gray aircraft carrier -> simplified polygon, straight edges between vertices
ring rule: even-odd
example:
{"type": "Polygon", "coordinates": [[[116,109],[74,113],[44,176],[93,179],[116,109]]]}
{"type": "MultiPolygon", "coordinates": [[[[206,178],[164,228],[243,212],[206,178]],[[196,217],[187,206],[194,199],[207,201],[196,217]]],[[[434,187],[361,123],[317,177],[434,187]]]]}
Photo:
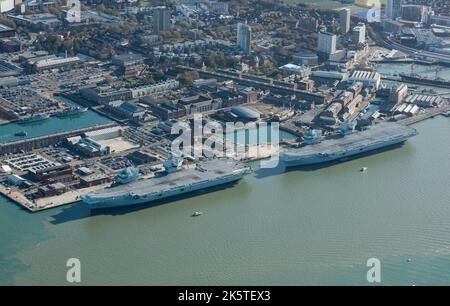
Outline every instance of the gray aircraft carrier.
{"type": "Polygon", "coordinates": [[[251,172],[251,168],[231,159],[210,159],[212,160],[198,161],[186,168],[181,167],[183,160],[179,161],[167,160],[164,165],[165,170],[158,173],[156,177],[151,178],[131,180],[125,176],[134,172],[130,171],[121,176],[126,183],[119,183],[112,187],[103,189],[81,197],[84,202],[88,204],[91,209],[126,206],[155,201],[167,198],[174,196],[225,184],[239,180],[245,175],[251,172]]]}
{"type": "Polygon", "coordinates": [[[343,160],[356,155],[395,145],[403,142],[408,138],[417,134],[417,131],[413,128],[392,122],[385,122],[373,125],[362,131],[356,131],[339,137],[320,140],[316,143],[303,146],[299,148],[290,148],[280,154],[280,159],[287,166],[297,166],[310,165],[339,160],[343,160]]]}

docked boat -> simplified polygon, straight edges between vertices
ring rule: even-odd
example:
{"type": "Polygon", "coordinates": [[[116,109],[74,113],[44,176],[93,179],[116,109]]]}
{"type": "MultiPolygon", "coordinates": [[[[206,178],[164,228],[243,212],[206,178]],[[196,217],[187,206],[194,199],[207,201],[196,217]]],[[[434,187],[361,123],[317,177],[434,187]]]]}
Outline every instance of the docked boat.
{"type": "Polygon", "coordinates": [[[15,136],[20,137],[25,137],[29,134],[27,132],[22,130],[22,131],[17,132],[13,135],[15,136]]]}
{"type": "Polygon", "coordinates": [[[83,107],[76,106],[72,107],[57,113],[56,114],[57,117],[62,117],[73,116],[81,114],[87,111],[88,109],[87,107],[83,107]]]}
{"type": "Polygon", "coordinates": [[[17,123],[22,124],[24,124],[36,122],[47,120],[50,116],[51,115],[45,114],[35,114],[30,116],[29,116],[22,119],[17,123]]]}
{"type": "Polygon", "coordinates": [[[418,133],[414,128],[391,122],[384,122],[370,126],[365,130],[346,133],[340,137],[318,140],[312,144],[297,148],[290,148],[280,154],[280,160],[287,166],[302,166],[318,164],[333,161],[345,161],[357,155],[362,154],[402,143],[410,137],[414,136],[418,133]]]}
{"type": "Polygon", "coordinates": [[[400,74],[402,81],[407,82],[411,82],[423,85],[435,86],[447,88],[450,88],[450,80],[445,80],[441,78],[433,78],[422,76],[415,74],[410,75],[406,74],[402,73],[404,74],[400,74]]]}
{"type": "Polygon", "coordinates": [[[128,206],[160,200],[187,193],[199,190],[204,190],[213,187],[218,186],[237,181],[247,174],[251,172],[250,168],[237,161],[229,159],[211,159],[202,161],[198,161],[188,167],[183,167],[183,158],[171,158],[164,162],[164,169],[155,174],[155,177],[142,179],[136,178],[132,171],[128,171],[121,180],[123,183],[115,184],[109,188],[102,189],[86,195],[81,196],[81,200],[87,204],[92,209],[108,208],[115,207],[128,206]],[[131,176],[132,180],[128,182],[125,177],[131,176]]]}

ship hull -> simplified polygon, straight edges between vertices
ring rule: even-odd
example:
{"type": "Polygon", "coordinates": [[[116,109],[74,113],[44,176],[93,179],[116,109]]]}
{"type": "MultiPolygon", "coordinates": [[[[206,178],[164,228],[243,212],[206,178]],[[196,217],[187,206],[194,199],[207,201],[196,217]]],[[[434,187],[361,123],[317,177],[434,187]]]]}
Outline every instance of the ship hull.
{"type": "Polygon", "coordinates": [[[288,167],[293,167],[315,165],[343,161],[354,159],[359,157],[368,155],[375,154],[389,148],[394,148],[402,144],[407,140],[403,139],[403,140],[394,141],[381,145],[368,146],[368,147],[360,151],[351,152],[347,152],[326,157],[309,156],[302,158],[281,158],[284,165],[288,167]]]}
{"type": "Polygon", "coordinates": [[[26,124],[40,122],[47,120],[49,117],[47,116],[42,117],[36,118],[24,119],[18,122],[18,124],[26,124]]]}
{"type": "Polygon", "coordinates": [[[280,159],[286,167],[299,166],[304,166],[320,164],[337,161],[341,161],[353,159],[359,156],[371,154],[399,145],[406,141],[410,137],[414,136],[418,133],[415,129],[394,123],[382,123],[371,127],[365,131],[357,132],[338,138],[327,139],[317,144],[309,145],[296,149],[289,149],[280,154],[280,159]]]}
{"type": "Polygon", "coordinates": [[[404,75],[405,74],[400,74],[402,81],[416,83],[416,84],[434,86],[448,88],[450,87],[450,81],[435,79],[430,79],[412,76],[404,75]]]}
{"type": "Polygon", "coordinates": [[[241,179],[247,172],[243,171],[242,173],[230,175],[222,178],[214,182],[209,181],[196,183],[189,185],[176,187],[169,190],[164,190],[160,192],[138,196],[126,194],[117,197],[105,199],[100,199],[85,197],[84,196],[83,201],[88,204],[89,208],[93,210],[108,208],[123,207],[155,202],[161,200],[163,200],[190,193],[201,190],[205,190],[235,182],[241,179]]]}
{"type": "Polygon", "coordinates": [[[83,108],[78,110],[72,111],[68,111],[64,112],[64,111],[60,113],[56,114],[56,117],[65,117],[76,116],[80,115],[84,113],[89,109],[87,108],[83,108]]]}

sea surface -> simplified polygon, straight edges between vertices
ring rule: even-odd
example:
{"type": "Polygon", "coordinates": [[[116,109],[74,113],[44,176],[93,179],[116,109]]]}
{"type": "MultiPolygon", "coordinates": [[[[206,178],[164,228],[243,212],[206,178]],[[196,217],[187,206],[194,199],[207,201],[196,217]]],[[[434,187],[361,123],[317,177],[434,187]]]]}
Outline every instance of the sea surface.
{"type": "MultiPolygon", "coordinates": [[[[258,163],[253,164],[256,171],[233,186],[209,192],[198,193],[195,197],[182,197],[166,204],[103,211],[92,215],[82,203],[32,214],[6,199],[0,196],[0,285],[66,285],[67,261],[71,257],[81,261],[81,284],[154,285],[369,285],[366,279],[368,258],[378,258],[381,263],[381,285],[450,285],[450,119],[440,116],[413,125],[420,133],[406,142],[402,147],[323,168],[285,171],[282,167],[274,169],[258,169],[258,163]],[[194,218],[190,217],[194,211],[202,211],[204,215],[194,218]],[[361,167],[368,167],[366,172],[359,172],[361,167]]],[[[107,122],[105,118],[89,111],[78,118],[50,119],[44,124],[30,126],[27,130],[30,137],[107,122]]],[[[0,142],[16,139],[11,134],[26,127],[6,125],[0,127],[0,142]]],[[[409,65],[381,65],[378,69],[384,73],[409,72],[409,65]]],[[[416,72],[434,76],[436,66],[416,66],[416,72]]],[[[446,68],[437,74],[450,80],[450,69],[446,68]]],[[[442,88],[436,92],[445,93],[450,91],[442,88]]],[[[279,138],[289,138],[284,132],[279,138]]]]}
{"type": "Polygon", "coordinates": [[[381,261],[381,285],[450,285],[450,275],[450,119],[440,116],[414,125],[420,134],[407,141],[402,147],[339,164],[314,170],[295,170],[284,173],[282,168],[259,170],[231,187],[176,200],[160,206],[105,211],[92,215],[84,205],[76,205],[30,214],[4,198],[0,198],[0,284],[32,285],[66,284],[66,263],[69,258],[78,258],[81,262],[81,284],[216,285],[366,285],[367,260],[374,257],[381,261]],[[202,216],[194,218],[190,216],[195,211],[203,211],[202,216]],[[363,173],[359,171],[362,166],[369,169],[363,173]]]}

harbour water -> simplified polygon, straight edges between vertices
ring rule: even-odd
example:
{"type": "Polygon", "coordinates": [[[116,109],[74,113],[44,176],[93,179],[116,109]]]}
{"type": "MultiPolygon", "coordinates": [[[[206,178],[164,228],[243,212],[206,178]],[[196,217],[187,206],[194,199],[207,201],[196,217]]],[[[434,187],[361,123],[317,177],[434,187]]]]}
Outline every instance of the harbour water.
{"type": "Polygon", "coordinates": [[[92,126],[98,124],[102,124],[110,122],[111,120],[98,114],[91,110],[77,115],[65,117],[51,117],[47,120],[24,124],[13,123],[0,126],[0,143],[2,143],[24,139],[46,135],[59,132],[68,131],[74,129],[92,126]],[[27,135],[26,137],[18,137],[13,135],[19,131],[25,131],[27,135]]]}
{"type": "Polygon", "coordinates": [[[382,284],[420,285],[425,284],[450,284],[450,190],[447,185],[450,180],[450,119],[440,116],[414,125],[420,134],[410,139],[400,148],[320,169],[283,172],[279,169],[259,171],[243,179],[235,186],[153,207],[105,211],[92,216],[84,205],[75,205],[32,214],[26,212],[4,198],[0,198],[0,284],[66,284],[66,260],[74,257],[80,259],[82,284],[211,285],[250,285],[347,284],[366,285],[367,259],[374,257],[380,259],[382,284]],[[196,218],[189,217],[195,211],[202,211],[203,215],[196,218]],[[366,172],[359,172],[360,167],[368,167],[366,172]]]}
{"type": "MultiPolygon", "coordinates": [[[[409,74],[412,72],[421,76],[428,77],[432,78],[437,77],[441,78],[445,80],[450,80],[450,67],[442,67],[434,65],[426,66],[428,65],[414,65],[413,71],[410,64],[394,64],[396,65],[388,64],[382,64],[377,67],[377,71],[383,74],[394,74],[398,75],[401,73],[409,74]]],[[[411,84],[411,86],[417,86],[419,91],[424,89],[427,90],[431,90],[444,96],[445,97],[450,98],[450,89],[419,85],[411,84]]]]}

